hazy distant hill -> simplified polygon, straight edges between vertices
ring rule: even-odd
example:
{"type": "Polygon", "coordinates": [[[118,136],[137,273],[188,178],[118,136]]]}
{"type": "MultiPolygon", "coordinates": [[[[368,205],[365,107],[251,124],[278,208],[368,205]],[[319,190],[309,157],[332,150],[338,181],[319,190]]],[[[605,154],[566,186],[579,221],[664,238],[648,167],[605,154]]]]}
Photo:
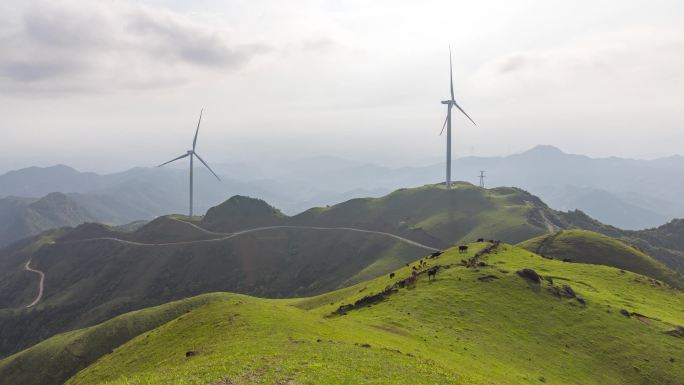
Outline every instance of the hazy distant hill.
{"type": "MultiPolygon", "coordinates": [[[[684,217],[684,202],[677,198],[684,193],[684,157],[675,156],[653,160],[637,160],[612,157],[608,158],[592,158],[580,155],[567,154],[552,146],[537,146],[523,153],[502,157],[465,157],[454,160],[452,170],[455,180],[464,180],[477,184],[480,170],[486,170],[486,185],[490,187],[513,186],[522,188],[538,196],[555,209],[562,210],[580,209],[605,223],[627,229],[640,229],[656,226],[678,217],[684,217]]],[[[326,157],[315,157],[308,161],[302,160],[274,165],[267,170],[248,164],[242,164],[242,175],[253,175],[249,180],[270,179],[276,181],[295,181],[301,185],[310,185],[325,190],[347,191],[358,187],[387,192],[403,187],[427,184],[444,178],[444,164],[440,163],[424,166],[389,168],[326,157]]],[[[236,167],[218,165],[220,170],[235,171],[236,167]]]]}
{"type": "MultiPolygon", "coordinates": [[[[642,229],[657,226],[684,215],[684,201],[679,198],[684,195],[684,157],[676,156],[654,160],[636,160],[617,158],[592,158],[564,153],[552,146],[538,146],[524,153],[503,157],[467,157],[456,159],[452,168],[455,180],[471,181],[476,184],[480,170],[487,170],[487,187],[517,186],[538,196],[556,210],[579,209],[604,222],[625,229],[642,229]]],[[[391,168],[332,157],[316,157],[264,164],[246,163],[214,165],[225,183],[219,183],[203,169],[196,169],[196,211],[201,212],[222,202],[226,196],[245,195],[264,199],[289,214],[295,214],[314,206],[325,206],[361,196],[380,196],[403,187],[419,186],[444,179],[444,165],[439,163],[427,166],[391,168]]],[[[68,193],[102,222],[118,224],[175,212],[187,213],[187,171],[170,168],[137,168],[114,174],[101,175],[78,172],[64,165],[45,168],[29,168],[0,175],[0,196],[41,197],[53,191],[68,193]]]]}
{"type": "Polygon", "coordinates": [[[65,165],[57,165],[50,167],[32,167],[8,172],[4,175],[0,175],[0,197],[11,196],[17,196],[37,198],[42,197],[53,192],[82,192],[99,189],[105,185],[103,176],[93,173],[77,171],[65,165]]]}
{"type": "MultiPolygon", "coordinates": [[[[112,224],[122,224],[143,219],[149,219],[170,213],[186,213],[188,209],[188,171],[171,168],[134,168],[123,172],[103,175],[79,172],[66,166],[59,165],[45,168],[34,167],[10,172],[0,176],[0,197],[13,196],[39,198],[51,192],[63,192],[92,213],[99,221],[112,224]]],[[[222,202],[226,197],[239,194],[253,196],[268,200],[291,213],[300,211],[312,206],[330,204],[360,196],[381,195],[386,189],[375,190],[359,186],[346,190],[320,189],[298,180],[240,180],[227,175],[222,176],[223,182],[218,182],[208,171],[198,168],[195,172],[195,211],[202,212],[222,202]]]]}
{"type": "Polygon", "coordinates": [[[0,246],[6,245],[16,240],[38,234],[46,230],[66,226],[74,226],[89,221],[97,220],[87,210],[69,197],[60,193],[51,193],[39,199],[9,197],[0,199],[0,246]]]}

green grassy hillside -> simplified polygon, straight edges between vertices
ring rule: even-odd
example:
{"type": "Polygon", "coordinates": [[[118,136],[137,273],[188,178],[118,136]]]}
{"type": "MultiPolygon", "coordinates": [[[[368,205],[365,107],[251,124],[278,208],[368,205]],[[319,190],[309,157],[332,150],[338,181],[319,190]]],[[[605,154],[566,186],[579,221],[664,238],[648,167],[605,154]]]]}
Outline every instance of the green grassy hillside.
{"type": "Polygon", "coordinates": [[[428,239],[436,239],[447,245],[452,245],[463,242],[471,242],[481,237],[496,239],[515,243],[546,232],[547,228],[539,213],[543,211],[553,212],[537,198],[519,189],[507,188],[483,189],[461,181],[450,190],[445,189],[443,185],[427,185],[419,188],[401,189],[380,198],[355,199],[326,208],[314,208],[291,218],[291,223],[312,224],[324,226],[354,226],[390,231],[421,234],[428,239]]]}
{"type": "Polygon", "coordinates": [[[648,229],[637,231],[625,232],[624,237],[664,263],[673,269],[684,274],[684,219],[675,219],[670,222],[656,228],[648,229]]]}
{"type": "Polygon", "coordinates": [[[0,276],[0,287],[8,289],[0,297],[0,308],[11,309],[0,312],[0,330],[6,334],[0,341],[0,357],[26,347],[54,333],[94,324],[127,311],[212,291],[227,291],[267,297],[289,297],[317,294],[382,275],[403,265],[416,255],[430,252],[383,235],[337,230],[321,230],[294,228],[249,233],[226,239],[224,233],[272,225],[334,227],[351,227],[394,234],[437,248],[444,248],[461,241],[471,241],[480,237],[501,239],[516,242],[548,231],[542,215],[553,218],[553,212],[534,196],[517,189],[481,189],[466,183],[457,183],[454,189],[446,190],[441,184],[400,190],[381,198],[357,199],[326,208],[313,209],[289,218],[261,200],[237,196],[210,210],[206,216],[189,219],[178,216],[160,217],[131,232],[122,232],[108,226],[90,223],[78,227],[30,252],[0,252],[0,264],[6,267],[5,274],[0,276]],[[15,309],[31,301],[37,290],[36,274],[24,271],[24,265],[30,258],[34,267],[46,273],[45,295],[36,307],[22,311],[15,309]],[[210,239],[217,241],[202,243],[190,243],[210,239]],[[121,239],[128,242],[118,242],[109,238],[121,239]]]}
{"type": "Polygon", "coordinates": [[[593,232],[585,230],[566,230],[534,238],[519,244],[519,246],[541,255],[561,260],[568,259],[577,262],[611,266],[645,275],[667,283],[679,289],[684,289],[684,280],[680,274],[676,273],[635,247],[618,240],[593,232]]]}
{"type": "Polygon", "coordinates": [[[401,189],[380,198],[363,198],[353,199],[333,206],[313,208],[295,216],[286,216],[263,201],[250,198],[237,196],[210,210],[198,224],[213,231],[235,231],[252,227],[276,225],[300,225],[334,227],[355,227],[389,232],[414,238],[425,243],[449,246],[459,243],[473,241],[481,237],[493,238],[516,243],[548,231],[550,220],[557,221],[561,227],[568,224],[536,197],[520,189],[512,188],[483,189],[466,182],[458,182],[449,190],[440,184],[407,189],[401,189]]]}
{"type": "Polygon", "coordinates": [[[481,238],[517,242],[561,228],[565,229],[581,224],[611,230],[579,212],[561,213],[550,209],[535,196],[516,188],[482,189],[467,183],[458,183],[449,191],[442,185],[431,185],[410,189],[402,189],[380,198],[354,199],[334,206],[312,209],[290,218],[261,200],[237,196],[210,210],[206,216],[189,219],[181,216],[161,217],[133,231],[122,232],[110,227],[96,224],[86,224],[53,238],[52,243],[42,241],[29,250],[15,249],[0,251],[0,309],[0,333],[0,358],[60,332],[91,325],[129,311],[207,292],[226,291],[263,297],[280,298],[314,295],[377,277],[398,268],[411,259],[431,252],[384,235],[341,230],[283,228],[239,234],[229,238],[225,233],[265,226],[307,226],[356,228],[390,233],[439,249],[481,238]],[[36,307],[19,309],[31,302],[37,292],[36,274],[24,270],[24,265],[30,258],[33,267],[45,272],[45,294],[36,307]]]}
{"type": "MultiPolygon", "coordinates": [[[[150,331],[144,332],[104,355],[68,380],[66,384],[286,384],[290,383],[461,384],[680,384],[684,374],[684,339],[674,330],[684,323],[684,295],[643,276],[609,267],[544,259],[521,248],[503,245],[466,267],[461,263],[489,244],[472,244],[467,255],[452,249],[438,258],[427,260],[428,267],[442,265],[434,281],[422,273],[414,286],[392,289],[391,285],[411,275],[408,266],[397,271],[394,280],[386,276],[318,296],[300,299],[270,300],[235,294],[211,295],[211,301],[150,331]],[[524,278],[515,272],[528,267],[544,277],[539,284],[524,278]],[[384,291],[384,297],[367,300],[384,291]]],[[[41,363],[72,342],[69,334],[57,336],[0,362],[0,377],[11,382],[10,372],[19,362],[30,363],[36,379],[49,378],[48,368],[41,363]]],[[[117,334],[119,329],[103,324],[91,328],[89,335],[80,330],[81,346],[113,348],[104,335],[117,334]]],[[[139,319],[138,313],[132,313],[129,319],[139,319]]]]}
{"type": "Polygon", "coordinates": [[[9,290],[0,297],[5,299],[5,306],[17,308],[0,312],[0,352],[13,352],[58,332],[94,324],[131,310],[213,291],[232,291],[270,297],[300,296],[334,290],[364,269],[378,257],[390,252],[399,266],[427,251],[386,236],[345,231],[275,229],[212,242],[161,246],[143,246],[107,240],[83,241],[69,238],[46,245],[34,252],[26,253],[19,251],[11,257],[14,263],[0,285],[9,290]],[[17,309],[29,303],[36,294],[38,282],[34,274],[23,270],[25,262],[30,256],[33,267],[44,272],[46,277],[44,296],[36,306],[30,309],[17,309]]]}
{"type": "Polygon", "coordinates": [[[93,327],[65,333],[52,338],[13,357],[0,361],[0,384],[5,385],[27,384],[58,385],[102,356],[109,353],[116,347],[121,345],[140,334],[160,326],[194,309],[215,301],[222,300],[225,296],[218,294],[208,294],[201,296],[182,300],[122,315],[93,327]]]}

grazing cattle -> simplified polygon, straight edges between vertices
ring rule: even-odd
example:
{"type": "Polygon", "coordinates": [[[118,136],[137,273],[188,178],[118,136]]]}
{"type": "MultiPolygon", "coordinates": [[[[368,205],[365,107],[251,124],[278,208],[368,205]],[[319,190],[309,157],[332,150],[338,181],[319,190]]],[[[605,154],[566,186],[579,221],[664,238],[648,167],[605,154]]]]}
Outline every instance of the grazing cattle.
{"type": "Polygon", "coordinates": [[[428,277],[430,281],[434,276],[436,279],[436,275],[438,268],[439,267],[432,267],[428,272],[428,277]]]}
{"type": "Polygon", "coordinates": [[[435,252],[430,255],[431,258],[434,258],[439,256],[444,252],[439,251],[437,252],[435,252]]]}
{"type": "Polygon", "coordinates": [[[390,279],[393,279],[395,277],[395,273],[390,273],[389,276],[390,279]]]}
{"type": "Polygon", "coordinates": [[[484,242],[484,238],[480,238],[476,240],[478,241],[476,242],[484,242]]]}
{"type": "Polygon", "coordinates": [[[464,253],[467,252],[468,248],[468,246],[462,245],[461,247],[460,245],[458,249],[460,253],[464,253]]]}
{"type": "Polygon", "coordinates": [[[565,258],[561,261],[566,262],[571,262],[573,261],[569,258],[565,258]]]}

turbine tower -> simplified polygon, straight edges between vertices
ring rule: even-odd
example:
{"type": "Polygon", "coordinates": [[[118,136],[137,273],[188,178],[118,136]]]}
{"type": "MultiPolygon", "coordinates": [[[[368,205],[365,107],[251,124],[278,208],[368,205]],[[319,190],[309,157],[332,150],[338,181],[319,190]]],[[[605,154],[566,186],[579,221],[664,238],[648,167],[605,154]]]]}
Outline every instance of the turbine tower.
{"type": "Polygon", "coordinates": [[[219,177],[199,155],[195,150],[196,148],[198,133],[201,121],[203,110],[202,108],[200,115],[195,134],[193,142],[192,149],[188,150],[185,154],[179,156],[156,167],[160,167],[175,161],[183,158],[190,157],[190,171],[189,194],[189,215],[191,219],[193,215],[193,171],[194,165],[193,161],[195,156],[220,182],[221,180],[219,177]]]}
{"type": "Polygon", "coordinates": [[[485,184],[484,179],[486,178],[485,173],[487,171],[482,170],[481,172],[480,170],[479,181],[479,187],[481,188],[485,188],[485,184]]]}
{"type": "Polygon", "coordinates": [[[446,104],[448,107],[447,114],[440,136],[441,136],[445,128],[447,129],[447,144],[446,183],[446,187],[448,190],[451,186],[451,131],[452,125],[451,118],[452,116],[451,111],[454,106],[459,110],[475,125],[477,124],[470,117],[458,104],[455,100],[453,86],[453,76],[451,52],[451,48],[449,46],[450,62],[450,91],[451,99],[449,100],[441,101],[441,104],[446,104]]]}

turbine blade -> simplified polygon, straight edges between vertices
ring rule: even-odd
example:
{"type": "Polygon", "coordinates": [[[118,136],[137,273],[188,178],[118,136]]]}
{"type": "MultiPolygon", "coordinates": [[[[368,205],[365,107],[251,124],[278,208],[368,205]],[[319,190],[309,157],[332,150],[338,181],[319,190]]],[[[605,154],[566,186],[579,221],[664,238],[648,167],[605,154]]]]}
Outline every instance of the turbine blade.
{"type": "Polygon", "coordinates": [[[167,164],[186,157],[190,154],[186,153],[182,155],[175,158],[171,160],[161,164],[156,167],[160,167],[167,164]]]}
{"type": "Polygon", "coordinates": [[[472,122],[476,127],[477,125],[469,115],[454,101],[454,105],[472,122]]]}
{"type": "Polygon", "coordinates": [[[194,154],[207,168],[219,181],[221,181],[220,177],[216,174],[202,158],[195,152],[193,152],[194,154]]]}
{"type": "Polygon", "coordinates": [[[445,118],[445,119],[442,130],[441,130],[439,135],[441,136],[443,133],[446,127],[447,122],[448,118],[448,114],[445,118]]]}
{"type": "Polygon", "coordinates": [[[197,141],[199,128],[200,126],[203,111],[203,107],[202,109],[199,118],[196,130],[196,133],[194,137],[193,144],[193,150],[195,149],[197,141]]]}
{"type": "Polygon", "coordinates": [[[451,48],[449,45],[450,63],[450,87],[451,99],[454,100],[453,78],[452,61],[452,57],[451,48]]]}

